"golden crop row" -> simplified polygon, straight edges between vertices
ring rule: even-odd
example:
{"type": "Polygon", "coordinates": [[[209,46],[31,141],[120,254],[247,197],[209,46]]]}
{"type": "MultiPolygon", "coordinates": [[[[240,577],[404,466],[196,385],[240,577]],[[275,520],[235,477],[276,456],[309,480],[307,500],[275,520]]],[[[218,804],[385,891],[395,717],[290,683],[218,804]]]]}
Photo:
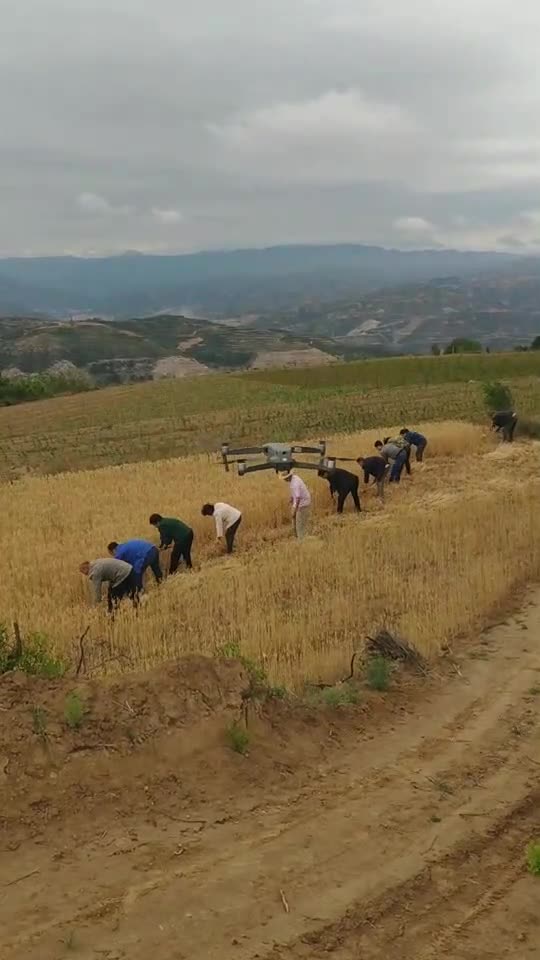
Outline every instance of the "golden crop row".
{"type": "MultiPolygon", "coordinates": [[[[3,620],[19,619],[24,629],[45,631],[61,654],[74,657],[77,636],[90,624],[89,644],[105,643],[109,655],[126,657],[108,668],[144,667],[188,651],[216,652],[224,644],[237,643],[246,655],[263,660],[272,679],[298,688],[307,678],[333,679],[343,670],[353,648],[382,623],[400,631],[429,654],[458,634],[475,628],[520,585],[540,573],[540,446],[527,443],[499,447],[483,428],[459,423],[426,424],[430,444],[428,461],[388,495],[383,507],[370,492],[364,497],[366,513],[335,518],[326,483],[311,472],[304,475],[314,494],[313,536],[300,545],[291,538],[286,486],[271,473],[238,478],[206,455],[32,479],[0,488],[0,530],[3,548],[0,560],[0,610],[3,620]],[[154,536],[147,517],[154,511],[179,516],[194,526],[196,570],[169,578],[158,590],[151,583],[147,601],[137,615],[126,605],[112,625],[102,611],[89,609],[86,583],[77,571],[81,560],[104,555],[108,540],[154,536]],[[219,498],[236,504],[244,513],[237,556],[226,560],[215,545],[212,521],[200,517],[201,503],[219,498]]],[[[335,438],[330,451],[347,457],[371,452],[379,430],[335,438]]]]}

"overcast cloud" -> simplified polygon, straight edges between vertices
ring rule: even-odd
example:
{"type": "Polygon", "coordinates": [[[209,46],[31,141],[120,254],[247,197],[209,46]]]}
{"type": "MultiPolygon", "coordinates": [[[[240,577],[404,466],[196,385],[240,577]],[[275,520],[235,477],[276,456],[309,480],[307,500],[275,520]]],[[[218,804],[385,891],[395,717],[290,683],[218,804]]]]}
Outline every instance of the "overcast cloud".
{"type": "Polygon", "coordinates": [[[114,253],[129,249],[158,252],[299,242],[355,241],[400,246],[438,246],[540,250],[540,3],[536,0],[279,0],[6,0],[0,0],[2,41],[0,49],[0,254],[114,253]]]}

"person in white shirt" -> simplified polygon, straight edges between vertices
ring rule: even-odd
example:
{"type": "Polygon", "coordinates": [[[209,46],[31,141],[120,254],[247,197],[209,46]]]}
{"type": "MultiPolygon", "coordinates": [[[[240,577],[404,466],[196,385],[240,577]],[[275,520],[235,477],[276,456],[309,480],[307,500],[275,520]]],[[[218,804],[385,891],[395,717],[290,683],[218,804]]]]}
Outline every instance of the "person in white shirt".
{"type": "Polygon", "coordinates": [[[242,514],[238,509],[228,504],[222,502],[218,502],[214,504],[207,503],[203,505],[201,512],[203,516],[214,516],[217,538],[220,539],[224,538],[226,545],[226,551],[229,555],[233,552],[234,542],[236,534],[242,519],[242,514]]]}
{"type": "Polygon", "coordinates": [[[296,536],[300,541],[305,537],[308,528],[311,511],[311,496],[309,491],[303,480],[292,471],[289,471],[285,474],[281,478],[290,484],[290,493],[291,513],[296,536]]]}

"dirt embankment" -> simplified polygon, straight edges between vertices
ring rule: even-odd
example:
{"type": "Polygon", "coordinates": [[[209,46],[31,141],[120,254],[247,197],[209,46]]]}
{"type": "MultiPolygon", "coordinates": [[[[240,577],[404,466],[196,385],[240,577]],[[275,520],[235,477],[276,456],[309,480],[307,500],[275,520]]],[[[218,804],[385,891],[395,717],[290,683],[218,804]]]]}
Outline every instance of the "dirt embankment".
{"type": "Polygon", "coordinates": [[[147,675],[110,683],[42,683],[11,675],[0,680],[1,825],[0,940],[4,960],[57,960],[74,954],[84,960],[190,960],[322,958],[380,960],[397,950],[403,960],[525,960],[539,956],[538,909],[539,880],[526,874],[524,847],[539,831],[540,595],[524,614],[489,632],[423,679],[404,675],[386,695],[361,690],[360,706],[307,709],[299,704],[275,701],[248,709],[249,756],[236,755],[226,743],[225,729],[244,714],[248,677],[239,663],[189,658],[147,675]],[[75,688],[87,711],[78,729],[69,729],[65,701],[75,688]]]}

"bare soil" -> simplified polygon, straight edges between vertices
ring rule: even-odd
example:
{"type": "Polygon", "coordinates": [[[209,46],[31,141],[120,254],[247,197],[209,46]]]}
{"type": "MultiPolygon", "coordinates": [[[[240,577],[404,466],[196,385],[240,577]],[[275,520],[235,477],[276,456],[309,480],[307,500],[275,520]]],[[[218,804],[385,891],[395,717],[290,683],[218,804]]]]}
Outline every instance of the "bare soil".
{"type": "Polygon", "coordinates": [[[111,682],[41,681],[10,674],[0,680],[0,953],[4,960],[57,960],[74,955],[81,960],[279,960],[332,957],[336,960],[377,960],[398,954],[401,960],[526,960],[540,956],[539,879],[527,874],[525,845],[540,834],[540,652],[540,598],[537,594],[521,613],[446,657],[426,679],[403,673],[385,695],[361,689],[361,705],[330,709],[276,701],[247,706],[249,755],[234,754],[225,735],[230,722],[246,718],[247,673],[239,663],[190,657],[143,676],[111,682]],[[66,696],[75,689],[87,708],[80,729],[70,730],[65,717],[66,696]]]}

